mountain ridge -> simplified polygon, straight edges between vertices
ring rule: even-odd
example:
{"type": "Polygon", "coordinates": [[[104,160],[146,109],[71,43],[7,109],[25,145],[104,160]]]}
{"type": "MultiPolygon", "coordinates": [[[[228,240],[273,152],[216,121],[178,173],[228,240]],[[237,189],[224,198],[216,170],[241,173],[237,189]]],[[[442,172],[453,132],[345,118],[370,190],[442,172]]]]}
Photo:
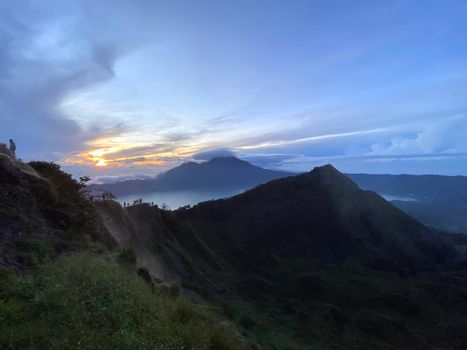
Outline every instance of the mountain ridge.
{"type": "MultiPolygon", "coordinates": [[[[397,207],[425,224],[442,231],[459,232],[467,232],[467,178],[462,176],[422,175],[347,174],[346,174],[362,188],[372,190],[388,198],[397,207]]],[[[219,197],[218,191],[222,191],[223,196],[233,195],[271,180],[298,174],[260,168],[235,157],[227,156],[217,157],[202,163],[188,162],[169,170],[153,179],[128,180],[111,184],[90,185],[90,189],[95,193],[103,191],[108,191],[120,196],[136,196],[145,197],[145,193],[158,192],[191,191],[204,193],[199,199],[208,199],[210,195],[219,197]]],[[[175,206],[192,203],[176,203],[175,206]]],[[[181,200],[174,197],[176,202],[181,200]]]]}
{"type": "Polygon", "coordinates": [[[192,162],[184,163],[161,174],[157,178],[146,180],[128,180],[112,184],[91,185],[90,189],[94,192],[109,191],[117,195],[139,194],[148,192],[163,191],[186,190],[196,190],[224,188],[248,188],[274,179],[292,175],[292,173],[280,171],[264,169],[253,165],[252,164],[234,157],[215,157],[208,161],[200,163],[192,162]]]}
{"type": "MultiPolygon", "coordinates": [[[[273,180],[230,198],[206,201],[192,207],[168,211],[144,203],[124,208],[114,202],[106,201],[98,203],[107,224],[122,212],[130,216],[137,225],[135,232],[144,233],[144,247],[155,252],[168,270],[167,275],[181,275],[182,287],[210,300],[238,320],[245,334],[254,336],[265,349],[291,348],[306,349],[311,345],[325,349],[365,348],[370,349],[457,349],[467,344],[467,338],[454,330],[466,324],[463,314],[467,309],[467,303],[462,299],[467,286],[465,250],[467,239],[462,235],[454,236],[433,231],[398,209],[374,192],[360,189],[352,180],[328,165],[300,175],[273,180]]],[[[151,266],[145,266],[151,275],[151,266]]]]}
{"type": "MultiPolygon", "coordinates": [[[[251,265],[260,265],[256,258],[262,256],[298,256],[320,260],[327,263],[341,263],[354,258],[372,267],[403,274],[436,269],[436,265],[455,258],[456,252],[447,241],[389,203],[374,192],[361,190],[354,182],[331,166],[327,165],[297,176],[277,179],[227,199],[213,200],[199,203],[191,208],[182,208],[168,213],[150,205],[134,206],[125,209],[103,202],[99,204],[105,222],[112,226],[112,218],[119,218],[129,214],[135,224],[135,229],[128,228],[126,235],[136,232],[147,231],[146,236],[156,245],[162,245],[155,236],[150,235],[151,230],[164,231],[164,237],[172,237],[182,250],[189,251],[194,247],[183,247],[188,241],[198,246],[198,250],[214,264],[239,272],[251,265]],[[151,227],[144,226],[143,222],[152,222],[151,227]]],[[[199,271],[208,271],[209,267],[200,268],[195,265],[204,264],[203,259],[192,257],[190,261],[198,261],[194,266],[187,266],[187,270],[198,271],[195,280],[204,275],[199,271]]],[[[162,258],[166,265],[178,259],[174,250],[162,258]]],[[[147,250],[147,244],[142,244],[135,250],[147,250]]],[[[156,279],[163,279],[158,265],[156,279]]],[[[128,244],[132,239],[126,239],[123,243],[128,244]]],[[[121,229],[125,225],[113,224],[121,229]]],[[[214,279],[220,279],[216,271],[214,279]]],[[[180,261],[177,266],[185,264],[180,261]]]]}

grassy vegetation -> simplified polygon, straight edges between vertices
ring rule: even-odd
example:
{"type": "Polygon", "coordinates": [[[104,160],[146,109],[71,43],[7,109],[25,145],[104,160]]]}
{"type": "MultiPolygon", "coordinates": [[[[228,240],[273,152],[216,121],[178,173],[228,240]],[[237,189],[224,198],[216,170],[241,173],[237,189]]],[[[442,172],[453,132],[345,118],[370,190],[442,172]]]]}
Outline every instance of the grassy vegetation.
{"type": "Polygon", "coordinates": [[[228,326],[220,324],[210,313],[181,297],[174,298],[163,292],[153,292],[149,285],[137,276],[135,272],[121,266],[114,255],[94,255],[87,253],[75,253],[63,256],[40,267],[33,273],[20,277],[3,271],[0,292],[0,348],[5,349],[204,349],[229,350],[238,348],[238,340],[228,326]]]}
{"type": "MultiPolygon", "coordinates": [[[[118,247],[105,229],[95,207],[87,198],[83,182],[79,182],[60,170],[58,164],[43,162],[32,162],[26,167],[37,174],[33,177],[19,170],[0,191],[0,202],[8,205],[0,206],[0,223],[3,230],[0,245],[4,267],[0,267],[0,349],[186,349],[231,350],[240,348],[239,339],[229,326],[211,312],[208,307],[193,304],[180,295],[180,286],[154,287],[148,274],[135,266],[136,256],[133,250],[127,247],[118,247]],[[15,176],[23,180],[19,183],[15,176]]],[[[17,169],[23,169],[27,165],[15,160],[17,169]]]]}
{"type": "Polygon", "coordinates": [[[272,275],[262,277],[270,280],[269,289],[255,288],[256,295],[238,296],[234,298],[219,300],[218,304],[226,317],[230,318],[245,338],[254,340],[263,349],[279,350],[332,349],[420,349],[435,348],[458,349],[465,348],[466,342],[461,329],[465,329],[467,323],[465,319],[467,288],[458,284],[466,279],[464,273],[455,284],[441,281],[433,275],[431,283],[424,275],[406,277],[370,269],[354,263],[337,266],[314,263],[304,260],[282,261],[272,275]]]}

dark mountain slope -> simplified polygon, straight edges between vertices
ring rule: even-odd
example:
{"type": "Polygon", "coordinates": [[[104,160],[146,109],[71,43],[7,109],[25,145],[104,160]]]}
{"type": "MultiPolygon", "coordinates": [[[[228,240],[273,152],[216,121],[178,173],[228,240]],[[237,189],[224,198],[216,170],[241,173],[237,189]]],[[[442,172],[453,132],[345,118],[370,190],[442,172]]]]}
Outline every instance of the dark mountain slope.
{"type": "Polygon", "coordinates": [[[231,198],[201,203],[192,208],[170,212],[146,205],[131,206],[125,209],[113,202],[105,201],[97,204],[108,229],[121,244],[132,246],[139,254],[140,263],[148,269],[157,281],[181,275],[188,284],[207,283],[212,286],[229,285],[229,277],[235,280],[244,273],[270,266],[278,259],[311,259],[325,263],[340,264],[350,261],[355,261],[380,270],[396,272],[402,274],[437,270],[440,265],[457,260],[457,252],[447,238],[432,231],[395,207],[374,192],[364,191],[329,164],[305,174],[272,181],[231,198]]]}
{"type": "Polygon", "coordinates": [[[117,203],[102,203],[105,222],[110,231],[128,225],[118,221],[120,211],[129,218],[134,231],[128,230],[134,239],[128,240],[138,253],[141,245],[145,247],[144,255],[153,251],[169,276],[180,275],[182,286],[203,295],[216,304],[239,328],[244,336],[255,340],[265,349],[459,349],[467,347],[465,314],[467,310],[466,239],[464,235],[442,235],[430,230],[396,208],[375,193],[361,190],[349,179],[330,166],[324,166],[302,175],[272,181],[232,198],[202,203],[192,208],[167,212],[144,204],[122,209],[117,203]]]}
{"type": "Polygon", "coordinates": [[[234,188],[250,188],[259,184],[275,179],[292,175],[291,173],[269,170],[260,168],[234,157],[218,157],[206,162],[200,163],[191,162],[183,164],[168,171],[154,179],[148,180],[130,180],[121,182],[114,184],[96,185],[92,185],[91,189],[98,192],[103,190],[112,192],[117,195],[122,195],[160,191],[189,190],[200,190],[234,188]]]}
{"type": "Polygon", "coordinates": [[[259,257],[277,255],[284,257],[306,257],[328,262],[339,263],[351,258],[356,259],[385,268],[416,270],[434,268],[439,262],[455,256],[455,250],[439,236],[393,206],[375,193],[361,190],[354,183],[331,166],[324,166],[302,175],[273,181],[229,199],[202,203],[191,209],[175,211],[180,221],[189,221],[212,250],[246,268],[252,264],[257,265],[259,257]]]}

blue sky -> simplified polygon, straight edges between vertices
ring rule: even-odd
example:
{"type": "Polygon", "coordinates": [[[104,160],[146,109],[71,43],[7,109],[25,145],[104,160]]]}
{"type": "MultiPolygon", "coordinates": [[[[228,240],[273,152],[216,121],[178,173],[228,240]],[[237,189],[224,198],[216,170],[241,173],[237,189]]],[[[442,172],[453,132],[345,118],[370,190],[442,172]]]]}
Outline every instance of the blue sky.
{"type": "Polygon", "coordinates": [[[74,174],[107,175],[150,174],[205,155],[234,154],[261,166],[298,171],[329,163],[346,172],[467,174],[467,1],[202,1],[46,0],[40,1],[5,0],[0,3],[0,140],[16,139],[20,158],[56,160],[74,174]]]}

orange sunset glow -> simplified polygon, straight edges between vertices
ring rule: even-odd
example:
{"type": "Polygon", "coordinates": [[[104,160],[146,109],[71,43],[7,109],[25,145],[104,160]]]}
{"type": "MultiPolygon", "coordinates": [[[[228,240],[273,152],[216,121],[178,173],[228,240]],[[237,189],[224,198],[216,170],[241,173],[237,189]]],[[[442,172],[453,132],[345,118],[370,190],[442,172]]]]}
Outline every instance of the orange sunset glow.
{"type": "Polygon", "coordinates": [[[112,140],[106,140],[100,139],[89,142],[91,149],[81,152],[76,157],[68,157],[62,160],[63,163],[69,165],[86,165],[101,168],[111,167],[115,168],[127,166],[152,166],[159,168],[167,165],[169,160],[184,158],[189,157],[193,154],[199,151],[203,147],[191,146],[185,146],[169,151],[158,152],[142,143],[127,145],[118,144],[112,140]],[[105,146],[106,143],[112,146],[105,146]]]}

